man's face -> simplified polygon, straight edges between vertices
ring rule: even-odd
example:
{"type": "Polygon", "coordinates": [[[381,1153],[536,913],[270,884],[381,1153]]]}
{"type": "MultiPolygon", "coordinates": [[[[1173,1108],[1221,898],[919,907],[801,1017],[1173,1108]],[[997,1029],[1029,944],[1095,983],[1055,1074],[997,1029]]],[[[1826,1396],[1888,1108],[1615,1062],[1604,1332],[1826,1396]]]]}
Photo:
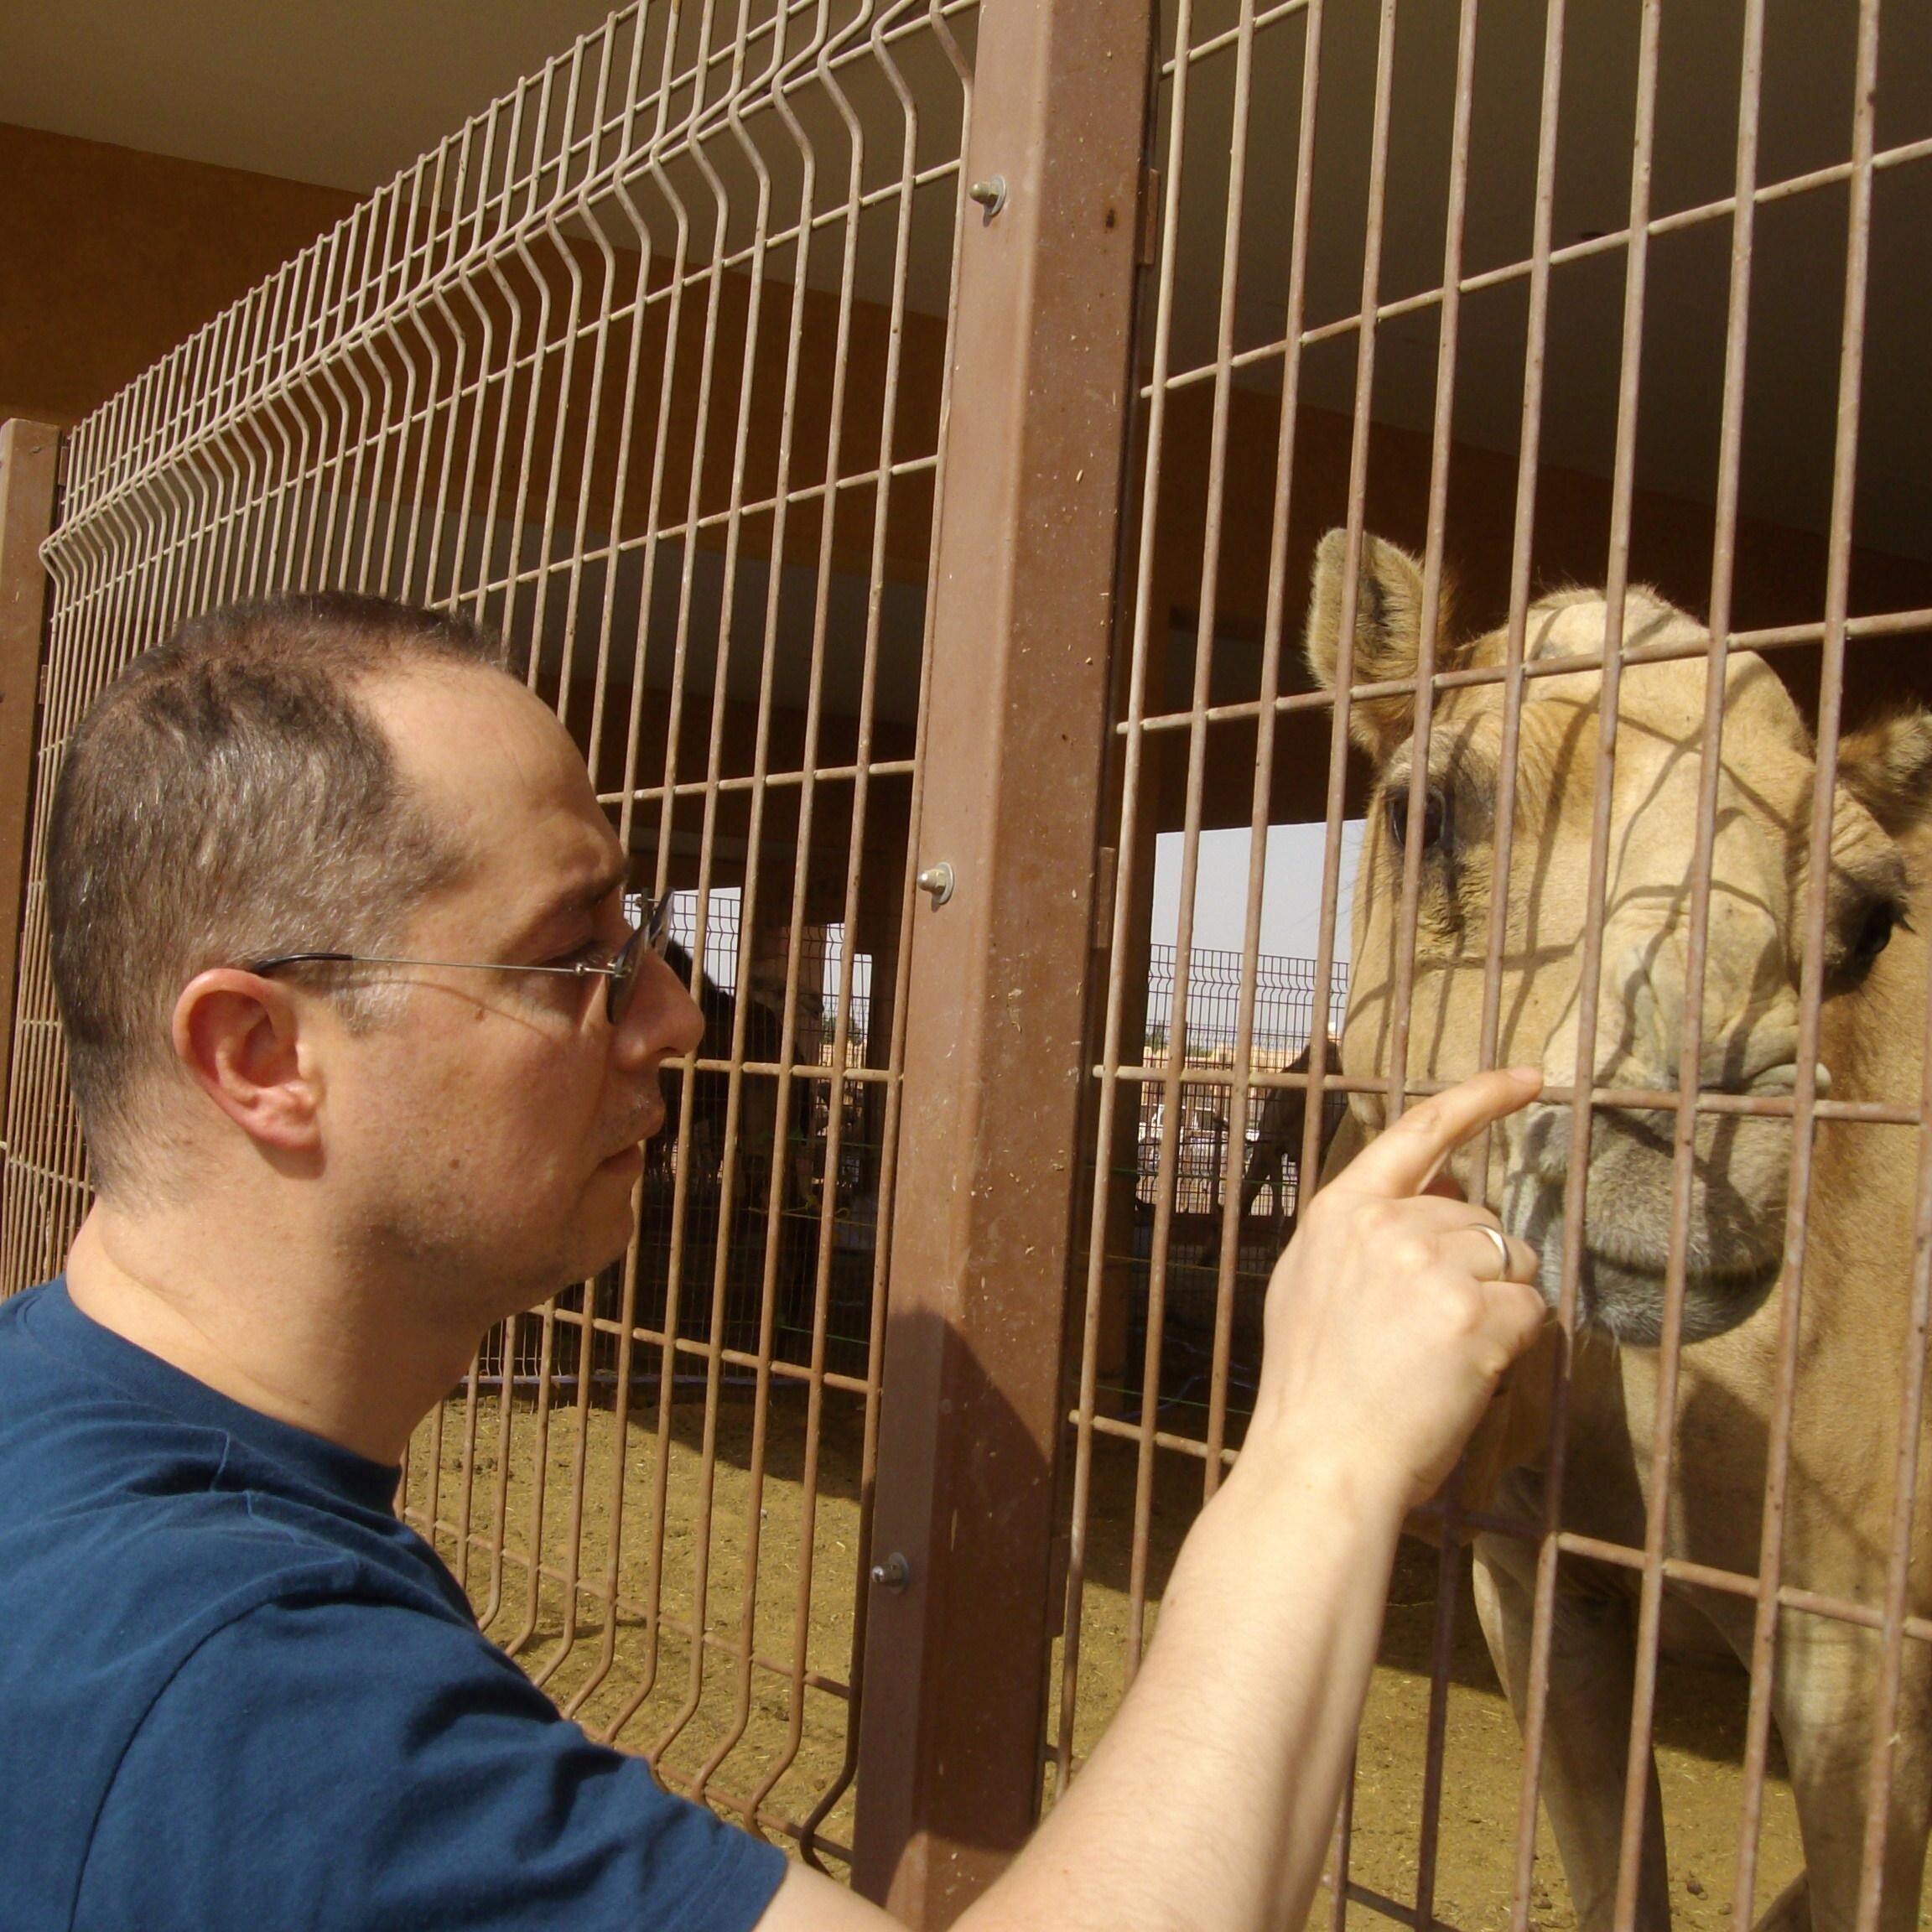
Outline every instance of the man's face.
{"type": "MultiPolygon", "coordinates": [[[[661,1062],[690,1052],[703,1031],[701,1013],[667,966],[646,955],[621,1025],[608,1022],[604,978],[411,969],[392,1017],[332,1041],[325,1105],[325,1157],[351,1244],[439,1301],[448,1315],[487,1323],[616,1259],[630,1239],[640,1141],[662,1126],[661,1062]]],[[[574,746],[554,716],[514,680],[494,673],[439,668],[383,681],[366,693],[396,747],[402,776],[466,860],[455,880],[421,907],[395,951],[427,959],[558,966],[607,958],[625,937],[623,854],[574,746]]]]}

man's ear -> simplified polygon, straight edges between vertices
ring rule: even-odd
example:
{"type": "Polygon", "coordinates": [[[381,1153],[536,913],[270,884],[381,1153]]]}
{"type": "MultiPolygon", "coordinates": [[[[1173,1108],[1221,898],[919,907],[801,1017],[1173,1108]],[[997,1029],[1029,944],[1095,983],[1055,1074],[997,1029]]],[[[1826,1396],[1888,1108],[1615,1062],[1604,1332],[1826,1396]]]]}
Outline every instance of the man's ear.
{"type": "Polygon", "coordinates": [[[1896,837],[1919,827],[1932,813],[1932,715],[1915,706],[1878,720],[1841,739],[1837,773],[1841,782],[1888,834],[1896,837]]]}
{"type": "Polygon", "coordinates": [[[172,1017],[172,1045],[181,1067],[209,1101],[254,1142],[283,1154],[314,1152],[319,1146],[319,1078],[304,1044],[299,1014],[286,988],[258,974],[226,967],[207,969],[191,980],[179,996],[172,1017]]]}
{"type": "MultiPolygon", "coordinates": [[[[1423,572],[1418,561],[1392,543],[1363,532],[1353,622],[1353,651],[1349,683],[1358,685],[1414,675],[1419,658],[1423,605],[1423,572]]],[[[1342,638],[1347,532],[1338,528],[1327,532],[1317,547],[1304,647],[1307,664],[1318,686],[1331,692],[1336,690],[1342,638]]],[[[1350,730],[1359,745],[1379,761],[1412,732],[1415,706],[1407,694],[1354,701],[1350,707],[1350,730]]]]}

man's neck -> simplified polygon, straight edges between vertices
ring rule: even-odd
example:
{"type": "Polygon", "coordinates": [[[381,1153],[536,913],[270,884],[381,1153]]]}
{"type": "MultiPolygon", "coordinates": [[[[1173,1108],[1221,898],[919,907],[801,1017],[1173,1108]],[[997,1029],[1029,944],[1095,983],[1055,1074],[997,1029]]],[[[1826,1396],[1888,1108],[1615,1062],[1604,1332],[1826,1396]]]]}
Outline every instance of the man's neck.
{"type": "Polygon", "coordinates": [[[132,1213],[96,1202],[67,1257],[67,1286],[75,1306],[92,1320],[235,1401],[387,1465],[400,1462],[414,1426],[460,1375],[478,1337],[441,1332],[426,1322],[397,1284],[377,1283],[279,1229],[236,1230],[199,1203],[191,1214],[168,1209],[132,1213]]]}

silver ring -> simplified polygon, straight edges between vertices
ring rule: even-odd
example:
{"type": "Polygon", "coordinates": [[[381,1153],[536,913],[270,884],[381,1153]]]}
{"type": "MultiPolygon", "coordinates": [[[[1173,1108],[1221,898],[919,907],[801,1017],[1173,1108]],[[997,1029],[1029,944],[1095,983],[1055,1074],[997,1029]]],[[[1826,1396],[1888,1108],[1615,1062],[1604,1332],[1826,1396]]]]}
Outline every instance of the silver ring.
{"type": "Polygon", "coordinates": [[[1500,1279],[1509,1279],[1511,1261],[1510,1250],[1505,1236],[1493,1225],[1488,1223],[1475,1224],[1475,1229],[1488,1237],[1494,1244],[1498,1254],[1501,1268],[1500,1279]]]}

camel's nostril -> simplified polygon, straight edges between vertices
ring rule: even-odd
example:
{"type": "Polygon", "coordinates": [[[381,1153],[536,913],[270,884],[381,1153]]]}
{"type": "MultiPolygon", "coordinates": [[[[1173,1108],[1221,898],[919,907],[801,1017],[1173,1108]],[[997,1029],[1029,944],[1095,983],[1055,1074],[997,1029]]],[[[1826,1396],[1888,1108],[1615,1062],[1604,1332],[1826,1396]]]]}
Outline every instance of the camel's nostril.
{"type": "Polygon", "coordinates": [[[1566,1161],[1570,1109],[1563,1105],[1533,1104],[1521,1117],[1519,1166],[1533,1172],[1560,1172],[1566,1161]]]}

